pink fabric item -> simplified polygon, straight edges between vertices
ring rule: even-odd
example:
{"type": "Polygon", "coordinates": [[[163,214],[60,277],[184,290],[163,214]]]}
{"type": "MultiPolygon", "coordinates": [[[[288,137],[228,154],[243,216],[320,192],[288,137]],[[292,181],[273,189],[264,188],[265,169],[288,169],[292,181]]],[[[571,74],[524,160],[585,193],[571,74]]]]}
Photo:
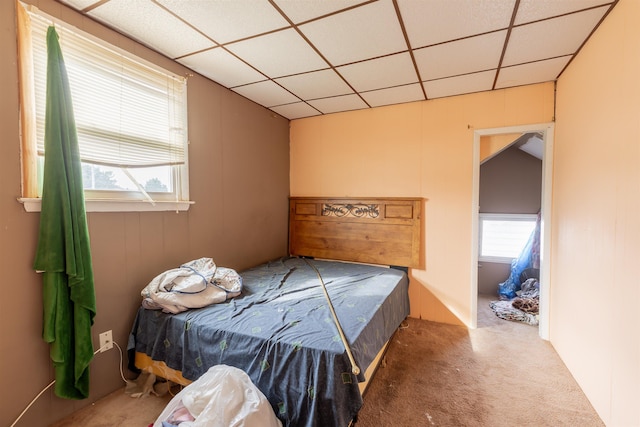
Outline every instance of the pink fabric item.
{"type": "Polygon", "coordinates": [[[191,414],[188,409],[184,406],[182,402],[180,402],[176,409],[173,411],[167,421],[172,424],[178,425],[182,422],[189,421],[194,421],[195,419],[191,414]]]}

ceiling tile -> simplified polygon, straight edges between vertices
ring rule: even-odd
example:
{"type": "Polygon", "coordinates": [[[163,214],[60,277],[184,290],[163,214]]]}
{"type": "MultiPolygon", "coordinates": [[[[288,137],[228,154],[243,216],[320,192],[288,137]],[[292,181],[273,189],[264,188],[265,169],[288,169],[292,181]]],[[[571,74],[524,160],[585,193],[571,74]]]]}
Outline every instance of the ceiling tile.
{"type": "Polygon", "coordinates": [[[353,93],[353,91],[336,72],[330,69],[323,70],[276,79],[277,82],[298,96],[303,99],[309,99],[322,98],[353,93]]]}
{"type": "Polygon", "coordinates": [[[336,69],[349,83],[352,87],[358,91],[366,91],[407,84],[419,81],[409,53],[398,54],[344,66],[336,69]]]}
{"type": "Polygon", "coordinates": [[[275,0],[275,2],[292,21],[296,24],[320,17],[344,9],[350,8],[355,6],[359,3],[365,3],[371,0],[362,0],[358,1],[350,0],[333,0],[329,1],[325,0],[275,0]]]}
{"type": "Polygon", "coordinates": [[[312,43],[332,65],[336,66],[408,50],[391,0],[382,0],[377,2],[369,4],[316,21],[298,27],[312,43]]]}
{"type": "Polygon", "coordinates": [[[373,107],[411,102],[425,100],[420,83],[395,87],[361,93],[361,95],[370,106],[373,107]]]}
{"type": "Polygon", "coordinates": [[[179,59],[179,62],[202,75],[209,78],[226,87],[233,87],[263,80],[265,80],[265,76],[259,72],[247,65],[222,48],[218,47],[179,59]]]}
{"type": "Polygon", "coordinates": [[[423,81],[493,69],[498,67],[507,31],[500,31],[492,33],[420,49],[414,51],[414,56],[420,72],[420,76],[423,81]]]}
{"type": "Polygon", "coordinates": [[[495,80],[497,89],[555,80],[610,10],[618,3],[614,0],[134,0],[55,0],[134,39],[206,77],[288,118],[294,118],[422,100],[427,99],[491,90],[495,80]],[[506,32],[513,18],[515,24],[511,31],[506,32]]]}
{"type": "Polygon", "coordinates": [[[100,2],[100,0],[59,0],[61,3],[66,4],[74,8],[79,9],[81,10],[100,2]]]}
{"type": "Polygon", "coordinates": [[[230,51],[242,58],[251,65],[261,70],[271,78],[275,78],[320,69],[327,68],[327,64],[295,30],[288,29],[235,43],[226,46],[230,51]]]}
{"type": "Polygon", "coordinates": [[[272,81],[264,81],[243,86],[232,88],[233,91],[264,106],[269,107],[296,102],[300,101],[299,99],[272,81]]]}
{"type": "Polygon", "coordinates": [[[431,99],[458,95],[466,93],[471,93],[491,90],[495,76],[496,70],[482,72],[424,82],[423,83],[428,98],[431,99]]]}
{"type": "Polygon", "coordinates": [[[496,89],[543,82],[555,80],[571,58],[571,55],[547,60],[502,68],[500,71],[496,84],[496,89]]]}
{"type": "Polygon", "coordinates": [[[305,117],[309,117],[314,116],[322,114],[321,113],[306,103],[302,102],[297,102],[299,103],[288,104],[274,107],[270,108],[275,112],[291,120],[305,117]]]}
{"type": "Polygon", "coordinates": [[[175,58],[194,51],[208,48],[214,46],[214,43],[166,11],[149,1],[112,0],[91,10],[88,14],[95,19],[104,22],[123,33],[128,34],[133,38],[167,56],[175,58]]]}
{"type": "Polygon", "coordinates": [[[270,4],[267,0],[235,1],[195,1],[173,0],[156,0],[161,4],[183,19],[190,23],[217,42],[221,44],[267,32],[288,27],[289,23],[270,4]]]}
{"type": "Polygon", "coordinates": [[[366,104],[358,95],[352,94],[354,95],[347,95],[329,98],[308,101],[309,104],[316,108],[324,114],[334,113],[338,112],[362,109],[367,108],[366,104]]]}
{"type": "Polygon", "coordinates": [[[508,28],[516,0],[440,0],[430,1],[398,0],[398,4],[411,45],[414,49],[461,38],[508,28]]]}
{"type": "Polygon", "coordinates": [[[607,7],[603,7],[561,17],[516,27],[512,31],[503,62],[505,66],[517,64],[575,53],[606,11],[607,7]]]}
{"type": "Polygon", "coordinates": [[[517,25],[573,12],[607,3],[611,3],[611,0],[565,0],[561,1],[555,0],[521,0],[519,4],[518,10],[514,24],[517,25]]]}

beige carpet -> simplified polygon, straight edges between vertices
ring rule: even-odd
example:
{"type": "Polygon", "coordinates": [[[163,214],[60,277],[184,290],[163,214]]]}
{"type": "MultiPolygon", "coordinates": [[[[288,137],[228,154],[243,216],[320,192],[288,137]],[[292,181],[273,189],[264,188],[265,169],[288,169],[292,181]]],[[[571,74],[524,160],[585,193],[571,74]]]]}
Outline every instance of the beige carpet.
{"type": "Polygon", "coordinates": [[[481,297],[478,304],[478,328],[474,330],[413,319],[409,319],[409,327],[398,332],[386,357],[386,367],[379,370],[364,400],[364,406],[359,415],[358,426],[506,426],[579,426],[584,427],[604,425],[550,344],[539,338],[537,327],[500,319],[489,308],[490,297],[481,297]]]}
{"type": "MultiPolygon", "coordinates": [[[[500,319],[493,314],[488,305],[490,298],[485,296],[479,300],[479,327],[475,330],[409,318],[407,326],[396,334],[387,353],[385,366],[379,369],[366,394],[356,427],[483,426],[499,427],[528,426],[564,426],[599,427],[604,425],[549,343],[540,339],[536,327],[500,319]]],[[[92,427],[146,427],[156,419],[171,397],[135,399],[127,396],[122,389],[57,423],[53,427],[83,426],[92,427]]]]}

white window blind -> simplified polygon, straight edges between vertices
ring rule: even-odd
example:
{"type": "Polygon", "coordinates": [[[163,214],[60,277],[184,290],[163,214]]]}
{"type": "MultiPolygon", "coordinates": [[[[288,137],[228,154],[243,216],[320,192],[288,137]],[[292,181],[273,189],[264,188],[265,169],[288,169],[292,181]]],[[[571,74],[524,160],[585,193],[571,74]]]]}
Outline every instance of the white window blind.
{"type": "Polygon", "coordinates": [[[479,259],[482,261],[505,262],[509,262],[513,259],[518,257],[528,241],[536,225],[537,215],[523,214],[480,214],[479,221],[480,234],[479,249],[479,259]]]}
{"type": "MultiPolygon", "coordinates": [[[[56,26],[70,83],[81,158],[84,163],[124,168],[143,168],[161,166],[181,165],[185,163],[186,131],[186,82],[184,77],[172,75],[133,59],[62,26],[56,26]]],[[[39,156],[44,154],[44,116],[46,87],[46,30],[51,23],[39,15],[31,14],[32,35],[37,118],[37,148],[39,156]]]]}

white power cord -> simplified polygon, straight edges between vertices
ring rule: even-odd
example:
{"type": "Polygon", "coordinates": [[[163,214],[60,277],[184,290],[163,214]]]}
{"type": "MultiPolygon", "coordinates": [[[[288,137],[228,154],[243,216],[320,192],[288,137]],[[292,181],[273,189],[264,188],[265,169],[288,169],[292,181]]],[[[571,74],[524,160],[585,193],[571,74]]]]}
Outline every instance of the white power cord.
{"type": "MultiPolygon", "coordinates": [[[[56,381],[54,380],[45,387],[45,388],[40,391],[27,406],[20,414],[10,426],[10,427],[14,427],[24,415],[31,407],[44,392],[54,385],[56,381]]],[[[124,375],[122,366],[123,364],[123,352],[120,346],[114,341],[111,342],[119,349],[120,363],[119,369],[122,380],[127,384],[128,382],[124,375]]],[[[110,344],[106,344],[94,352],[94,356],[98,353],[105,347],[110,344]]]]}
{"type": "Polygon", "coordinates": [[[123,351],[119,345],[114,341],[113,340],[113,344],[118,348],[119,352],[120,361],[119,365],[119,369],[121,378],[126,385],[130,382],[125,378],[123,370],[123,351]]]}
{"type": "Polygon", "coordinates": [[[55,381],[54,379],[53,381],[46,386],[29,404],[11,425],[10,427],[14,427],[22,417],[27,411],[43,393],[53,385],[54,385],[55,381]]]}

